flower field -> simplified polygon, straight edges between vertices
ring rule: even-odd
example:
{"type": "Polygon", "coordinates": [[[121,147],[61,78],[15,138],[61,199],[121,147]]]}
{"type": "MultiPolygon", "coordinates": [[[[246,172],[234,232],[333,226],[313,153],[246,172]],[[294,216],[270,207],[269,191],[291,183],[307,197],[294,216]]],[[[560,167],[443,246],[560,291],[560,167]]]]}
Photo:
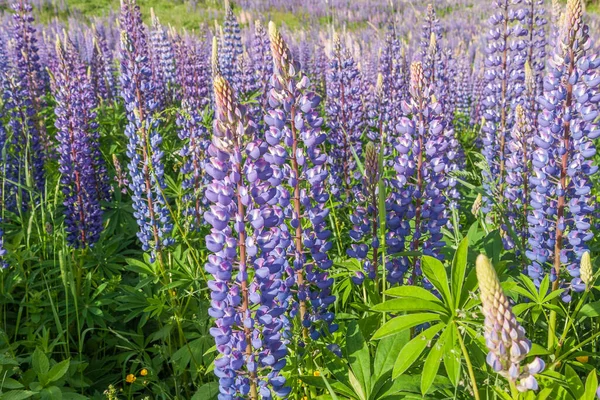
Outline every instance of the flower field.
{"type": "Polygon", "coordinates": [[[241,0],[234,2],[178,0],[133,0],[86,2],[79,0],[0,0],[0,400],[42,399],[342,400],[465,399],[488,400],[592,400],[599,398],[600,326],[600,218],[597,144],[600,136],[600,20],[597,3],[578,0],[432,0],[431,4],[407,0],[241,0]]]}

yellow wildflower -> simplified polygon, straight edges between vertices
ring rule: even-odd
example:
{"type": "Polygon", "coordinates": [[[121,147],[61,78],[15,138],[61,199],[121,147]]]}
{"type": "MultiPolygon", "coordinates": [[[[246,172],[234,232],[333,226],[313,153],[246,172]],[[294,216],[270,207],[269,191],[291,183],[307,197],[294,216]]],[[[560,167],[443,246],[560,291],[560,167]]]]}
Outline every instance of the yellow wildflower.
{"type": "Polygon", "coordinates": [[[140,373],[141,376],[147,376],[148,374],[148,370],[144,368],[144,369],[141,370],[140,373]]]}
{"type": "Polygon", "coordinates": [[[136,378],[134,374],[128,374],[126,377],[126,382],[131,384],[132,383],[136,381],[136,378]]]}

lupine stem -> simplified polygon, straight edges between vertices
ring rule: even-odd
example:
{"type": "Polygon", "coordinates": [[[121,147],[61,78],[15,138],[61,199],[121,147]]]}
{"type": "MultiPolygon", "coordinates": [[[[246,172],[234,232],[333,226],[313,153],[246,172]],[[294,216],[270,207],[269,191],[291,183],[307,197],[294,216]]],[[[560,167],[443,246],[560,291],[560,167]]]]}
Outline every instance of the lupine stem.
{"type": "MultiPolygon", "coordinates": [[[[301,207],[300,200],[300,182],[299,165],[297,160],[298,138],[298,134],[294,123],[296,116],[296,106],[292,105],[290,113],[292,137],[292,173],[295,174],[294,189],[293,199],[294,203],[294,209],[298,222],[295,232],[294,240],[296,252],[298,256],[302,256],[303,251],[302,244],[301,207]]],[[[299,268],[296,273],[297,281],[299,290],[303,290],[304,282],[304,268],[299,268]]],[[[300,320],[302,326],[307,310],[306,301],[301,299],[299,300],[300,311],[300,320]]],[[[308,338],[308,329],[303,327],[303,337],[308,338]]]]}
{"type": "Polygon", "coordinates": [[[457,333],[458,331],[457,337],[464,357],[472,387],[473,393],[475,400],[480,400],[480,397],[478,389],[477,383],[472,364],[468,351],[463,340],[462,336],[458,330],[458,325],[457,327],[457,333]]]}

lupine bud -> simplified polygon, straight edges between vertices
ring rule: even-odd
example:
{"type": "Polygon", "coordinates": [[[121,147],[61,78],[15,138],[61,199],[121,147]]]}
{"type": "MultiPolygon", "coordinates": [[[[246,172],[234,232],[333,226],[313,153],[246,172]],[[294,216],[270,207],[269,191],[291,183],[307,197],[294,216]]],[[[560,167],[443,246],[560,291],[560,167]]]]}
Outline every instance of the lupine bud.
{"type": "Polygon", "coordinates": [[[531,343],[525,336],[525,330],[517,321],[509,301],[502,289],[495,270],[486,256],[481,254],[476,261],[476,272],[479,285],[482,308],[485,319],[485,339],[489,352],[486,359],[487,363],[498,373],[517,385],[518,391],[536,390],[538,385],[534,376],[542,371],[545,365],[541,358],[537,358],[525,367],[520,365],[531,349],[531,343]]]}
{"type": "Polygon", "coordinates": [[[471,213],[474,215],[478,215],[479,212],[481,208],[482,202],[482,195],[483,194],[479,193],[476,198],[473,204],[471,209],[471,213]]]}
{"type": "Polygon", "coordinates": [[[593,282],[593,274],[594,276],[591,260],[589,251],[585,251],[582,256],[580,264],[580,277],[583,283],[585,283],[588,290],[590,286],[593,282]]]}

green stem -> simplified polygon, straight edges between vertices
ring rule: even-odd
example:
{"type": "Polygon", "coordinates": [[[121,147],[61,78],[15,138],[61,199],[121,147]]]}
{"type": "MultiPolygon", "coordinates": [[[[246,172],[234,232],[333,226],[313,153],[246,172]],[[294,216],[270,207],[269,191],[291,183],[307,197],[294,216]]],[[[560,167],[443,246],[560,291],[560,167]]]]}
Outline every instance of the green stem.
{"type": "Polygon", "coordinates": [[[463,339],[457,325],[457,335],[462,352],[464,357],[472,387],[474,398],[476,400],[480,400],[480,397],[473,368],[470,358],[463,339]]]}
{"type": "Polygon", "coordinates": [[[558,347],[560,348],[563,344],[566,339],[568,331],[572,326],[577,317],[577,316],[586,300],[589,292],[586,290],[583,295],[580,299],[571,317],[567,319],[566,323],[565,328],[558,343],[558,347]]]}
{"type": "Polygon", "coordinates": [[[580,343],[558,358],[557,358],[555,362],[551,365],[550,370],[554,370],[558,365],[559,363],[570,355],[577,351],[584,346],[591,342],[595,339],[600,336],[600,332],[598,332],[593,335],[587,339],[580,343]]]}
{"type": "Polygon", "coordinates": [[[513,400],[518,400],[519,398],[519,392],[516,387],[515,383],[511,380],[509,380],[510,389],[511,393],[511,398],[512,396],[513,400]]]}
{"type": "MultiPolygon", "coordinates": [[[[549,351],[552,351],[555,346],[556,336],[557,314],[555,310],[551,310],[550,313],[549,319],[547,347],[549,351]]],[[[556,305],[556,299],[552,300],[552,304],[556,305]]]]}

